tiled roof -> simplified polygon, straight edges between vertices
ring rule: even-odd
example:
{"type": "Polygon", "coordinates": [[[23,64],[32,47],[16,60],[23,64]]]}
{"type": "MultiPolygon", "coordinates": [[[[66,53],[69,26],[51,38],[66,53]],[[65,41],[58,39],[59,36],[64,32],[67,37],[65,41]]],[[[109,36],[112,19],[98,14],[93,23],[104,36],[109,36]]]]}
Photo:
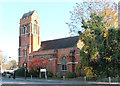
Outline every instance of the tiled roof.
{"type": "Polygon", "coordinates": [[[30,16],[35,12],[33,11],[29,11],[31,12],[25,13],[24,14],[22,17],[22,19],[30,16]]]}
{"type": "Polygon", "coordinates": [[[79,37],[80,36],[73,36],[75,37],[71,37],[58,39],[46,41],[41,42],[41,48],[37,51],[43,50],[56,49],[65,48],[72,47],[76,46],[77,41],[78,43],[79,37]]]}

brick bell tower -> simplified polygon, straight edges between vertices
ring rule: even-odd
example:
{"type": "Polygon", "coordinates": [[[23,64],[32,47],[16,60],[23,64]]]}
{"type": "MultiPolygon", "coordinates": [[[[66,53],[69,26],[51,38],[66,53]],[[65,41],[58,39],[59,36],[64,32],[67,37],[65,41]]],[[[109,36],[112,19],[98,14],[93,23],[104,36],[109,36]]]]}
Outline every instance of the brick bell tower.
{"type": "Polygon", "coordinates": [[[21,19],[20,20],[19,35],[19,67],[23,67],[26,62],[27,65],[27,69],[29,66],[29,60],[30,62],[32,58],[31,57],[33,52],[38,50],[39,49],[41,45],[40,36],[40,22],[38,17],[37,12],[36,10],[32,11],[31,11],[27,13],[24,13],[21,19]]]}

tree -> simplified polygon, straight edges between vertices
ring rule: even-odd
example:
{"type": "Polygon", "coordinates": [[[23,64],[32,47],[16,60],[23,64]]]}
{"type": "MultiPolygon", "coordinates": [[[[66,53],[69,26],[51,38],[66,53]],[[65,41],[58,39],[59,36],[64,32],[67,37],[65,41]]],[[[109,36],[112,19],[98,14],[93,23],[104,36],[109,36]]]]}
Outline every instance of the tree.
{"type": "Polygon", "coordinates": [[[95,66],[94,68],[94,64],[100,60],[100,55],[99,48],[102,43],[103,38],[103,34],[104,35],[102,31],[103,31],[102,28],[104,28],[103,22],[102,21],[104,17],[102,16],[100,16],[94,13],[95,14],[91,13],[90,20],[86,22],[85,21],[83,18],[82,21],[83,26],[82,27],[86,30],[83,32],[79,32],[81,41],[83,41],[84,45],[80,51],[80,56],[82,57],[80,63],[82,65],[80,69],[85,69],[83,70],[87,71],[86,76],[89,78],[96,77],[96,73],[95,75],[96,72],[93,70],[97,67],[95,66]]]}
{"type": "Polygon", "coordinates": [[[109,76],[120,76],[120,72],[119,74],[120,70],[120,53],[119,55],[120,47],[120,42],[119,37],[120,39],[120,33],[119,35],[120,31],[120,30],[116,29],[112,28],[114,29],[109,29],[108,32],[108,39],[106,39],[106,46],[105,51],[106,49],[105,53],[106,51],[105,56],[106,56],[105,59],[107,60],[108,66],[107,64],[108,68],[108,72],[109,76]]]}
{"type": "Polygon", "coordinates": [[[105,20],[104,19],[104,16],[91,13],[90,20],[86,22],[85,21],[83,18],[82,21],[83,26],[82,27],[86,30],[83,32],[79,32],[81,40],[84,42],[84,46],[83,47],[80,51],[80,55],[82,58],[80,62],[82,66],[81,69],[84,69],[88,71],[86,74],[86,75],[90,77],[92,76],[93,78],[95,73],[99,76],[103,77],[114,76],[120,76],[119,72],[120,68],[119,66],[120,64],[120,57],[119,53],[120,47],[120,43],[119,39],[120,35],[119,33],[120,30],[115,28],[116,27],[112,27],[108,29],[108,33],[106,37],[104,34],[105,32],[106,34],[105,23],[101,21],[105,20]]]}
{"type": "Polygon", "coordinates": [[[12,60],[9,62],[13,64],[12,65],[11,67],[13,68],[17,68],[17,64],[16,60],[12,60]]]}
{"type": "Polygon", "coordinates": [[[6,53],[2,52],[2,70],[5,70],[7,68],[6,65],[7,61],[7,57],[6,53]]]}
{"type": "MultiPolygon", "coordinates": [[[[116,4],[113,0],[111,1],[104,1],[106,0],[99,1],[95,0],[94,2],[90,1],[86,0],[88,1],[85,1],[80,3],[76,3],[76,6],[75,6],[73,11],[70,11],[71,15],[71,16],[70,20],[67,24],[70,29],[70,33],[73,35],[77,35],[78,33],[78,31],[84,31],[84,28],[81,28],[82,24],[82,22],[81,24],[83,18],[85,21],[86,22],[90,20],[91,19],[90,15],[91,17],[91,13],[94,13],[92,14],[97,13],[95,14],[104,16],[103,23],[104,21],[105,25],[106,31],[108,31],[108,28],[112,26],[118,27],[118,9],[117,2],[116,4]]],[[[107,35],[107,32],[106,33],[107,35]]]]}
{"type": "Polygon", "coordinates": [[[12,60],[8,62],[3,64],[3,69],[13,69],[17,68],[17,64],[16,60],[12,60]]]}
{"type": "Polygon", "coordinates": [[[80,61],[79,68],[77,69],[83,69],[87,71],[88,77],[92,77],[96,76],[95,74],[96,72],[97,76],[106,77],[111,76],[120,76],[118,73],[119,73],[120,58],[119,54],[120,46],[120,35],[119,37],[120,30],[118,27],[118,8],[117,3],[116,3],[113,1],[108,2],[104,1],[93,1],[95,2],[90,1],[86,1],[81,3],[76,3],[76,6],[73,11],[70,11],[71,15],[70,21],[67,23],[70,29],[70,33],[74,35],[77,35],[79,32],[80,38],[84,44],[84,45],[80,51],[80,55],[82,58],[80,61]],[[90,75],[92,76],[89,76],[90,75]]]}
{"type": "Polygon", "coordinates": [[[40,69],[42,68],[46,68],[47,63],[48,65],[48,60],[44,60],[43,58],[34,58],[30,63],[29,67],[32,71],[32,69],[40,73],[40,69]]]}

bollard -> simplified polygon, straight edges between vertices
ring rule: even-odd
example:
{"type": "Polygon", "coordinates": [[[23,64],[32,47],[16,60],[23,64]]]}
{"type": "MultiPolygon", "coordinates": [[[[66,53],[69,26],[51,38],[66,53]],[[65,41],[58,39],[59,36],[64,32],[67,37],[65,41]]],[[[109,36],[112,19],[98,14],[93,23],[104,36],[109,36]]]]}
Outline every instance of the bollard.
{"type": "Polygon", "coordinates": [[[11,77],[9,74],[9,79],[11,77]]]}
{"type": "Polygon", "coordinates": [[[84,76],[84,80],[86,83],[86,76],[84,76]]]}
{"type": "Polygon", "coordinates": [[[32,76],[31,74],[31,78],[32,80],[32,76]]]}
{"type": "Polygon", "coordinates": [[[65,80],[65,76],[63,76],[63,80],[65,80]]]}
{"type": "Polygon", "coordinates": [[[47,74],[45,77],[47,81],[47,74]]]}
{"type": "Polygon", "coordinates": [[[109,77],[109,85],[111,82],[111,77],[109,77]]]}

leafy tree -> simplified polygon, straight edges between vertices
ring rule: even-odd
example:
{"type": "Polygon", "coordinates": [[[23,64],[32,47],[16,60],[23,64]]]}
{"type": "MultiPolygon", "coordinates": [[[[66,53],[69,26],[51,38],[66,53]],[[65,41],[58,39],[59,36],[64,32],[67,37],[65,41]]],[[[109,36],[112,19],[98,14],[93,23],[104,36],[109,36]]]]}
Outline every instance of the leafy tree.
{"type": "Polygon", "coordinates": [[[88,72],[85,74],[90,77],[94,75],[95,72],[98,76],[104,77],[113,76],[119,76],[119,74],[120,66],[119,68],[120,62],[120,58],[119,52],[120,48],[119,35],[119,29],[115,29],[114,27],[109,28],[108,31],[108,33],[105,37],[104,33],[106,33],[105,23],[101,21],[104,19],[104,16],[99,15],[95,14],[91,14],[91,18],[90,20],[86,22],[83,19],[82,22],[83,26],[81,27],[85,28],[85,31],[83,32],[79,32],[81,40],[84,42],[84,46],[83,47],[80,51],[80,55],[82,58],[80,64],[81,62],[82,68],[83,66],[85,70],[86,68],[88,72]],[[91,70],[91,73],[87,73],[90,72],[91,70]],[[91,76],[88,75],[90,74],[91,76]]]}
{"type": "Polygon", "coordinates": [[[41,67],[42,68],[46,68],[47,63],[48,65],[48,60],[44,60],[43,58],[35,58],[30,62],[29,67],[31,69],[32,71],[32,69],[38,72],[39,74],[40,72],[41,67]]]}
{"type": "Polygon", "coordinates": [[[70,20],[67,24],[70,29],[70,33],[73,35],[78,35],[78,31],[82,31],[83,33],[84,29],[85,28],[81,28],[82,22],[81,24],[82,20],[82,19],[86,22],[90,20],[91,19],[90,15],[91,17],[91,13],[94,13],[92,14],[97,13],[95,14],[105,16],[103,20],[101,21],[105,22],[105,27],[107,31],[109,27],[113,26],[117,27],[118,25],[118,7],[117,2],[116,4],[114,0],[110,1],[103,0],[101,1],[95,0],[94,2],[92,1],[84,0],[84,2],[76,3],[76,6],[75,6],[73,11],[70,11],[71,15],[71,16],[70,20]]]}
{"type": "Polygon", "coordinates": [[[105,59],[107,60],[108,66],[108,72],[109,76],[120,76],[119,71],[120,73],[120,53],[119,55],[120,47],[120,39],[119,41],[120,33],[119,35],[120,31],[120,30],[116,29],[109,29],[108,32],[108,39],[106,39],[106,49],[105,47],[106,52],[105,50],[106,54],[104,55],[106,55],[105,59]]]}
{"type": "Polygon", "coordinates": [[[16,60],[11,60],[10,63],[12,63],[11,68],[17,68],[17,64],[16,60]]]}
{"type": "Polygon", "coordinates": [[[6,69],[13,69],[17,68],[17,64],[16,60],[12,60],[6,63],[1,64],[3,65],[3,69],[5,70],[6,69]]]}
{"type": "Polygon", "coordinates": [[[82,21],[83,26],[82,27],[86,30],[83,32],[79,32],[80,36],[80,38],[84,43],[84,45],[80,51],[80,56],[82,57],[81,62],[80,62],[82,66],[81,65],[81,69],[85,69],[83,70],[87,71],[86,75],[88,78],[95,77],[96,77],[95,71],[93,71],[94,69],[93,70],[94,66],[94,63],[98,62],[100,59],[100,55],[99,48],[101,44],[103,39],[103,35],[104,35],[102,31],[102,29],[104,26],[102,20],[103,20],[103,16],[99,16],[96,14],[91,13],[90,19],[91,18],[89,21],[85,22],[83,18],[82,21]]]}
{"type": "Polygon", "coordinates": [[[104,1],[93,1],[95,2],[90,1],[86,1],[81,3],[76,3],[76,7],[74,7],[74,10],[69,13],[71,13],[71,17],[69,22],[67,23],[70,29],[70,33],[76,35],[78,32],[79,34],[81,39],[84,44],[84,45],[80,51],[80,55],[82,58],[80,61],[79,67],[76,68],[79,69],[84,69],[88,78],[89,78],[97,76],[95,75],[103,77],[114,76],[120,76],[119,71],[120,60],[119,56],[120,46],[120,38],[119,33],[120,35],[120,30],[118,27],[118,17],[117,12],[118,14],[118,8],[117,3],[116,3],[113,1],[108,2],[104,1]]]}

